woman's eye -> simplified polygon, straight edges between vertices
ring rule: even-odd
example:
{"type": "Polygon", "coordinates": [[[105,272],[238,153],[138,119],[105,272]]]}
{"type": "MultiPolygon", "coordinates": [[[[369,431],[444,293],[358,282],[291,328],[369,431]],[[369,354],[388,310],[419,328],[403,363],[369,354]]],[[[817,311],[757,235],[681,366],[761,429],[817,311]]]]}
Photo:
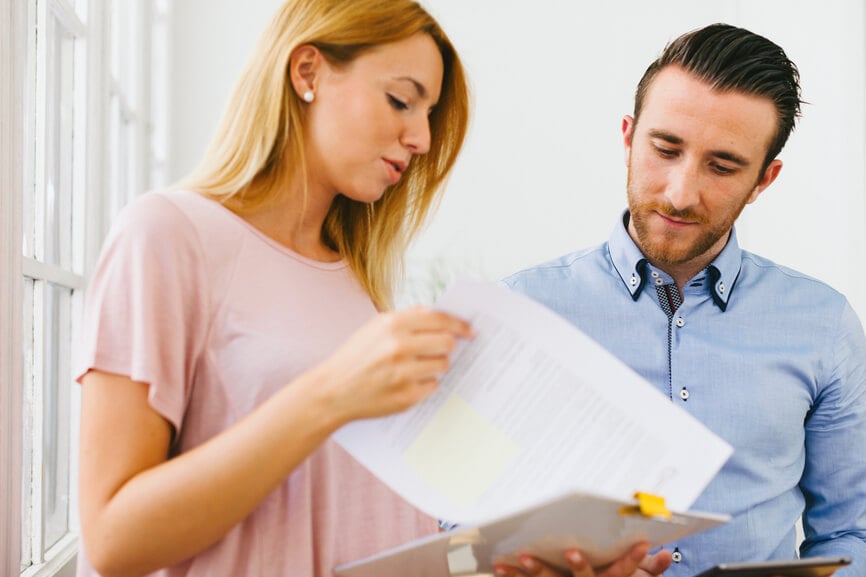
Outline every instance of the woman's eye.
{"type": "Polygon", "coordinates": [[[408,106],[406,103],[392,95],[388,94],[388,98],[390,103],[395,109],[400,110],[407,110],[408,106]]]}

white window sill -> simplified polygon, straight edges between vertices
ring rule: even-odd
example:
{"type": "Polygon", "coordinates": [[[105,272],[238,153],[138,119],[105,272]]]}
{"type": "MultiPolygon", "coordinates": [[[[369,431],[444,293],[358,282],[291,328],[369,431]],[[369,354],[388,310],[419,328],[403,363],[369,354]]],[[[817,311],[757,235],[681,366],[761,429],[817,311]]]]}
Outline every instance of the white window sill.
{"type": "Polygon", "coordinates": [[[79,542],[78,535],[71,533],[65,536],[53,547],[49,550],[45,561],[38,565],[31,566],[21,573],[21,577],[73,577],[75,574],[75,567],[79,542]]]}

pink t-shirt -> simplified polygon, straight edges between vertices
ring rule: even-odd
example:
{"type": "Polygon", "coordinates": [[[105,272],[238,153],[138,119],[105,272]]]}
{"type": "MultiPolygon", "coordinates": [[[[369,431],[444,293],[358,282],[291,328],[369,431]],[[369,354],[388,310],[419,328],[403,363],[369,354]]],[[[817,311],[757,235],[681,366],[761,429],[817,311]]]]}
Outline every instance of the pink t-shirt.
{"type": "MultiPolygon", "coordinates": [[[[324,263],[305,258],[280,245],[219,204],[188,190],[145,194],[122,212],[106,241],[101,258],[87,292],[80,376],[93,368],[150,383],[149,402],[176,430],[173,455],[194,448],[232,425],[290,381],[326,357],[376,311],[345,262],[324,263]]],[[[409,505],[374,477],[330,439],[288,477],[257,509],[212,547],[184,563],[155,573],[161,577],[330,576],[335,566],[437,531],[437,522],[409,505]]],[[[96,576],[81,550],[78,576],[96,576]]]]}

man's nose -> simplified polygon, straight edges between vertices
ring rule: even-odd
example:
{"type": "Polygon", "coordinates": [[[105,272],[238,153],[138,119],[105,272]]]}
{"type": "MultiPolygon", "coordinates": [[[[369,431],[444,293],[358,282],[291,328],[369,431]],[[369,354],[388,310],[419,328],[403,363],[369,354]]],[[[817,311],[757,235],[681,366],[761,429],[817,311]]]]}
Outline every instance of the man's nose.
{"type": "Polygon", "coordinates": [[[671,169],[668,175],[668,180],[665,192],[665,196],[669,203],[677,210],[684,210],[699,203],[701,186],[698,168],[689,162],[682,162],[671,169]]]}

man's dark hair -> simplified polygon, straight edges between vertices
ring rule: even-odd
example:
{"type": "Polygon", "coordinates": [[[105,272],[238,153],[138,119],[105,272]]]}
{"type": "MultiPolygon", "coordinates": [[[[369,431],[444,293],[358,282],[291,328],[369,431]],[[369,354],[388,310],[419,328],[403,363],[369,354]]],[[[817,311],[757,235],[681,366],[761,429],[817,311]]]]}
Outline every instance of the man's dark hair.
{"type": "Polygon", "coordinates": [[[778,117],[776,133],[771,143],[760,174],[781,151],[794,127],[795,119],[800,116],[801,94],[797,67],[786,55],[782,48],[769,40],[748,30],[725,24],[714,24],[682,35],[666,46],[661,56],[650,65],[639,82],[635,97],[634,119],[637,123],[648,90],[655,76],[664,68],[671,65],[679,66],[719,91],[735,91],[768,98],[774,102],[778,117]]]}

